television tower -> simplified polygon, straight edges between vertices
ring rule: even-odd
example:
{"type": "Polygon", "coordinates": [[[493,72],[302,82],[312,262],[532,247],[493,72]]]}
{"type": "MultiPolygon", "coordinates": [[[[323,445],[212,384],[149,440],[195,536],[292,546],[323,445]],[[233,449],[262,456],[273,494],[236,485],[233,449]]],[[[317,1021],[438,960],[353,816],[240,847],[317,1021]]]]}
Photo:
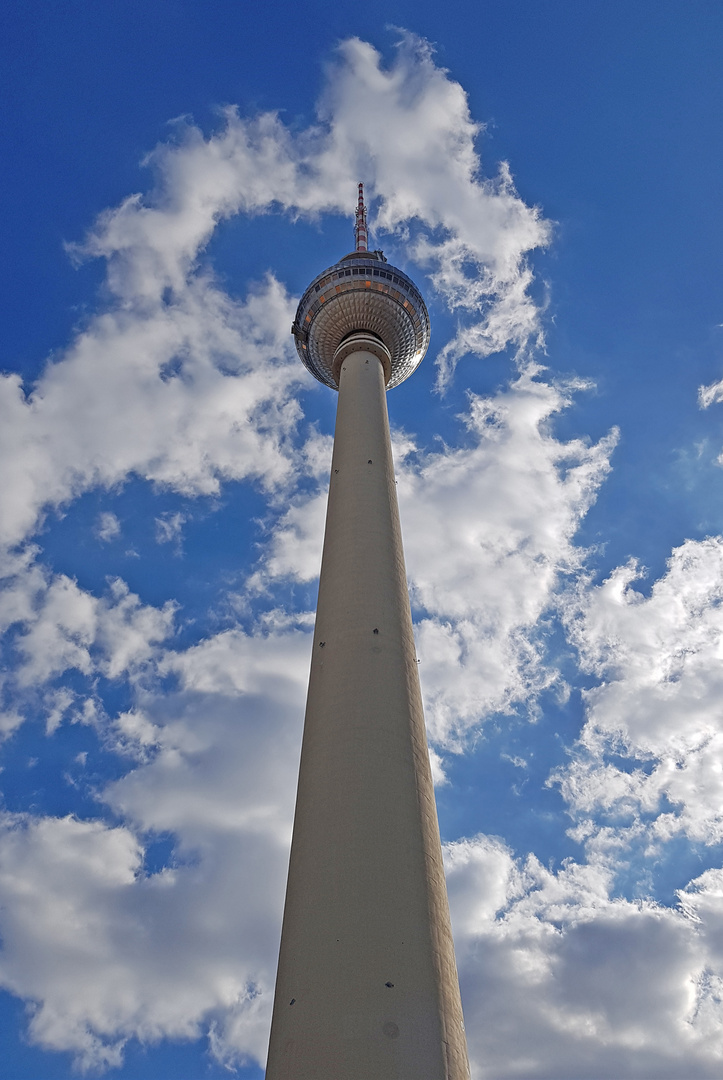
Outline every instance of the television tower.
{"type": "Polygon", "coordinates": [[[397,503],[385,392],[415,371],[428,347],[430,327],[426,305],[413,282],[378,251],[368,252],[363,186],[359,184],[355,250],[315,278],[301,299],[292,328],[300,358],[316,379],[339,391],[333,457],[295,817],[266,1078],[270,1080],[469,1080],[469,1069],[431,772],[428,754],[397,503]]]}

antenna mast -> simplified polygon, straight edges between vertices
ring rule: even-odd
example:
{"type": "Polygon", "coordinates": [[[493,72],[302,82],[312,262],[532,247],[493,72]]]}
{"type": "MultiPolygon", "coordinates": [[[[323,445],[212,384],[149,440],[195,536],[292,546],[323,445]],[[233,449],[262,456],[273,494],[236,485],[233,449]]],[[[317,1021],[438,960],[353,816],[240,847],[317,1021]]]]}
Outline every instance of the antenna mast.
{"type": "Polygon", "coordinates": [[[358,183],[358,203],[356,211],[355,236],[356,236],[356,251],[366,252],[368,249],[368,235],[367,230],[366,207],[364,204],[363,183],[358,183]]]}

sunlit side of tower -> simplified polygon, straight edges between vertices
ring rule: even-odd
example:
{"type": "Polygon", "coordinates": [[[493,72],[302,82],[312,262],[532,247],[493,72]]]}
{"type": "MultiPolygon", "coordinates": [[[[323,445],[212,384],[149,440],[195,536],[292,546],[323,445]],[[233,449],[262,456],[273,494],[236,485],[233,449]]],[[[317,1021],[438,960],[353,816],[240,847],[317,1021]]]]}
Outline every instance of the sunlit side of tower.
{"type": "Polygon", "coordinates": [[[468,1080],[469,1069],[421,698],[397,504],[385,392],[408,377],[420,363],[429,343],[429,318],[421,295],[408,277],[367,246],[366,214],[361,183],[356,220],[356,249],[316,278],[301,299],[292,330],[301,359],[316,378],[339,391],[334,447],[308,698],[266,1080],[468,1080]]]}

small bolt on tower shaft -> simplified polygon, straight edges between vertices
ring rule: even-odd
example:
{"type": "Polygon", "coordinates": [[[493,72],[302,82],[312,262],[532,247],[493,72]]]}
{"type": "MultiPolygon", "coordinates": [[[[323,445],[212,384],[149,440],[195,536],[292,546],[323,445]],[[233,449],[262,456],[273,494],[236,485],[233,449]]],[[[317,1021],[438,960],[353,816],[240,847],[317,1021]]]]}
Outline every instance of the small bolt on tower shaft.
{"type": "Polygon", "coordinates": [[[300,359],[318,380],[338,390],[337,418],[291,854],[266,1077],[270,1080],[469,1080],[469,1069],[403,555],[385,391],[408,377],[421,362],[429,341],[429,320],[425,303],[413,282],[379,253],[367,251],[366,210],[360,183],[355,225],[356,249],[313,280],[301,300],[292,329],[300,359]]]}

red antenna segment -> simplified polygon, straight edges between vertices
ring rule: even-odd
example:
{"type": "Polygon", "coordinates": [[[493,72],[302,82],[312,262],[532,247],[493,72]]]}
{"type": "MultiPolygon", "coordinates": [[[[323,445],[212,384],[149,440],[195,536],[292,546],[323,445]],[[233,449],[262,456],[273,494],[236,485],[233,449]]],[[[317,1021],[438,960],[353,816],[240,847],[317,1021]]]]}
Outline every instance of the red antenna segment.
{"type": "Polygon", "coordinates": [[[356,251],[368,251],[368,235],[367,231],[366,208],[364,204],[363,187],[363,183],[360,182],[358,186],[358,203],[356,213],[355,233],[356,237],[356,251]]]}

